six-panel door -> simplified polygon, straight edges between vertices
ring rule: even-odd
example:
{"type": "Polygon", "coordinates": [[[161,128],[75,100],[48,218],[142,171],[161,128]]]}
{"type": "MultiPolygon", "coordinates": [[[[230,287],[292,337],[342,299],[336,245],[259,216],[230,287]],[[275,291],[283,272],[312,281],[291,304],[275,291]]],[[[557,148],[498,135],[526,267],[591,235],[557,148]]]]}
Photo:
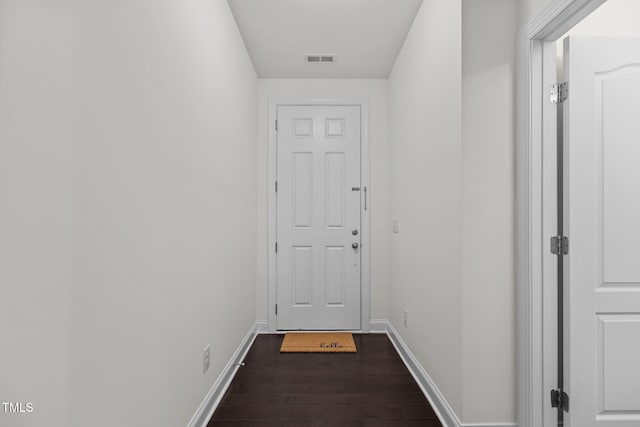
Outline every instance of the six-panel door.
{"type": "Polygon", "coordinates": [[[360,106],[279,106],[277,110],[277,179],[278,183],[277,200],[277,330],[306,330],[361,329],[360,302],[360,238],[361,234],[360,160],[361,127],[360,106]]]}

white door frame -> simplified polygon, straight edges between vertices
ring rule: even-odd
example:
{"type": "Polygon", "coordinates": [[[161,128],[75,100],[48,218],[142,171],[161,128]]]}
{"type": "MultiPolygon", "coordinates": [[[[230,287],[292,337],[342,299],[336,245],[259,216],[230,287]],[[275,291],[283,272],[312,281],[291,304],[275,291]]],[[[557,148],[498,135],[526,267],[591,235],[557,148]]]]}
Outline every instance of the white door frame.
{"type": "Polygon", "coordinates": [[[518,413],[519,427],[535,427],[544,426],[544,407],[550,404],[550,397],[544,379],[549,367],[543,368],[546,349],[556,345],[545,341],[543,333],[544,327],[543,302],[549,299],[543,291],[543,284],[548,283],[554,269],[548,267],[549,239],[553,234],[550,230],[556,230],[556,215],[555,151],[549,143],[555,132],[556,122],[545,103],[549,100],[547,84],[550,67],[544,67],[544,52],[559,38],[607,0],[555,0],[517,34],[517,167],[516,228],[517,232],[516,261],[517,299],[516,303],[517,323],[517,343],[518,413]]]}
{"type": "Polygon", "coordinates": [[[367,333],[370,329],[370,215],[371,201],[369,143],[368,121],[369,115],[369,103],[367,98],[277,98],[269,97],[268,177],[268,288],[267,309],[268,317],[268,328],[271,333],[277,332],[275,310],[277,289],[276,280],[276,261],[275,246],[277,234],[277,204],[275,188],[275,183],[277,175],[277,137],[275,126],[278,106],[359,106],[361,111],[361,188],[366,191],[360,191],[361,199],[361,300],[360,304],[361,316],[361,330],[357,331],[367,333]]]}

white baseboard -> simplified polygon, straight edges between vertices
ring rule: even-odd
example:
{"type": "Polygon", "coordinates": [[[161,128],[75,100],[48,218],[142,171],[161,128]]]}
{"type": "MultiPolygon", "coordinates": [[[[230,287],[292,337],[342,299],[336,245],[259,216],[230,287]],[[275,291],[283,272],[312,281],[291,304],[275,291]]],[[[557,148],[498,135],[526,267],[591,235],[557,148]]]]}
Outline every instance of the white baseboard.
{"type": "MultiPolygon", "coordinates": [[[[369,323],[369,329],[368,333],[387,333],[387,326],[389,322],[385,319],[372,319],[369,323]]],[[[258,335],[259,334],[270,334],[268,333],[283,334],[287,331],[279,331],[271,332],[269,329],[268,321],[264,320],[256,321],[258,335]]],[[[356,331],[353,333],[364,333],[362,329],[362,331],[356,331]]]]}
{"type": "Polygon", "coordinates": [[[265,321],[257,321],[256,324],[256,330],[258,334],[266,334],[270,333],[269,328],[268,321],[264,320],[265,321]]]}
{"type": "Polygon", "coordinates": [[[461,423],[453,410],[428,374],[412,353],[397,331],[390,322],[387,322],[387,332],[390,339],[403,361],[423,392],[444,427],[460,427],[461,423]]]}
{"type": "Polygon", "coordinates": [[[382,319],[379,324],[385,323],[387,329],[387,333],[390,339],[403,361],[425,395],[444,427],[517,427],[517,423],[462,423],[457,415],[438,388],[403,340],[398,332],[390,322],[382,319]]]}
{"type": "Polygon", "coordinates": [[[369,332],[372,333],[388,333],[388,327],[389,321],[385,319],[371,319],[369,323],[369,332]]]}
{"type": "Polygon", "coordinates": [[[187,425],[187,427],[205,427],[219,404],[230,385],[239,367],[239,365],[244,359],[255,339],[257,332],[257,324],[254,324],[250,329],[215,382],[200,406],[187,425]]]}
{"type": "Polygon", "coordinates": [[[518,423],[463,423],[459,426],[462,427],[518,427],[518,423]]]}

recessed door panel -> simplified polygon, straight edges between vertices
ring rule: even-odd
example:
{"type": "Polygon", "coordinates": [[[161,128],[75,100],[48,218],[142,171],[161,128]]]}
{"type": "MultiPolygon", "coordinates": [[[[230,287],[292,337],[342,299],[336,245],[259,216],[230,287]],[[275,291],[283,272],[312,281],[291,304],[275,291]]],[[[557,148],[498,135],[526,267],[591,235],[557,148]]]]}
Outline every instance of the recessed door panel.
{"type": "Polygon", "coordinates": [[[293,304],[297,306],[304,305],[312,305],[313,279],[313,248],[309,246],[295,246],[292,248],[293,260],[292,276],[293,287],[293,304]]]}
{"type": "Polygon", "coordinates": [[[325,259],[325,292],[327,305],[340,306],[344,305],[345,285],[345,270],[346,258],[348,257],[347,252],[344,247],[338,247],[334,246],[326,248],[325,259]]]}
{"type": "Polygon", "coordinates": [[[313,119],[309,118],[298,118],[293,120],[293,130],[294,136],[300,138],[300,137],[307,138],[313,136],[313,119]]]}
{"type": "Polygon", "coordinates": [[[602,350],[598,353],[599,383],[598,385],[599,415],[610,415],[621,412],[631,412],[640,413],[640,340],[629,339],[629,337],[640,337],[640,313],[636,314],[614,314],[598,316],[599,326],[597,347],[602,350]]]}
{"type": "Polygon", "coordinates": [[[344,119],[325,119],[325,138],[341,138],[346,136],[345,133],[346,127],[344,119]]]}
{"type": "Polygon", "coordinates": [[[325,215],[327,228],[344,228],[346,187],[345,176],[345,153],[332,153],[325,153],[325,215]]]}
{"type": "Polygon", "coordinates": [[[309,152],[294,152],[292,156],[293,175],[292,179],[291,194],[294,212],[293,217],[294,221],[293,228],[308,228],[312,227],[313,209],[313,154],[309,152]]]}
{"type": "Polygon", "coordinates": [[[629,96],[633,94],[640,94],[640,65],[632,65],[609,72],[597,74],[596,82],[599,90],[596,90],[598,110],[596,120],[601,121],[600,132],[603,163],[601,179],[603,188],[602,200],[603,248],[603,285],[640,287],[640,100],[640,96],[629,96]]]}

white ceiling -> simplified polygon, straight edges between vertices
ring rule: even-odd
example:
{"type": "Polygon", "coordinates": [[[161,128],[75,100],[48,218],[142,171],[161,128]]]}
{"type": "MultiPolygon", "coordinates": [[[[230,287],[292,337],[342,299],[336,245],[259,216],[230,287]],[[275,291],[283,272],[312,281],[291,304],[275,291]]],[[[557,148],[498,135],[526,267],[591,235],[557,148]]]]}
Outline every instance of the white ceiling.
{"type": "Polygon", "coordinates": [[[394,62],[423,0],[228,0],[258,74],[262,78],[387,78],[394,62]],[[336,63],[306,64],[304,54],[336,54],[336,63]]]}

